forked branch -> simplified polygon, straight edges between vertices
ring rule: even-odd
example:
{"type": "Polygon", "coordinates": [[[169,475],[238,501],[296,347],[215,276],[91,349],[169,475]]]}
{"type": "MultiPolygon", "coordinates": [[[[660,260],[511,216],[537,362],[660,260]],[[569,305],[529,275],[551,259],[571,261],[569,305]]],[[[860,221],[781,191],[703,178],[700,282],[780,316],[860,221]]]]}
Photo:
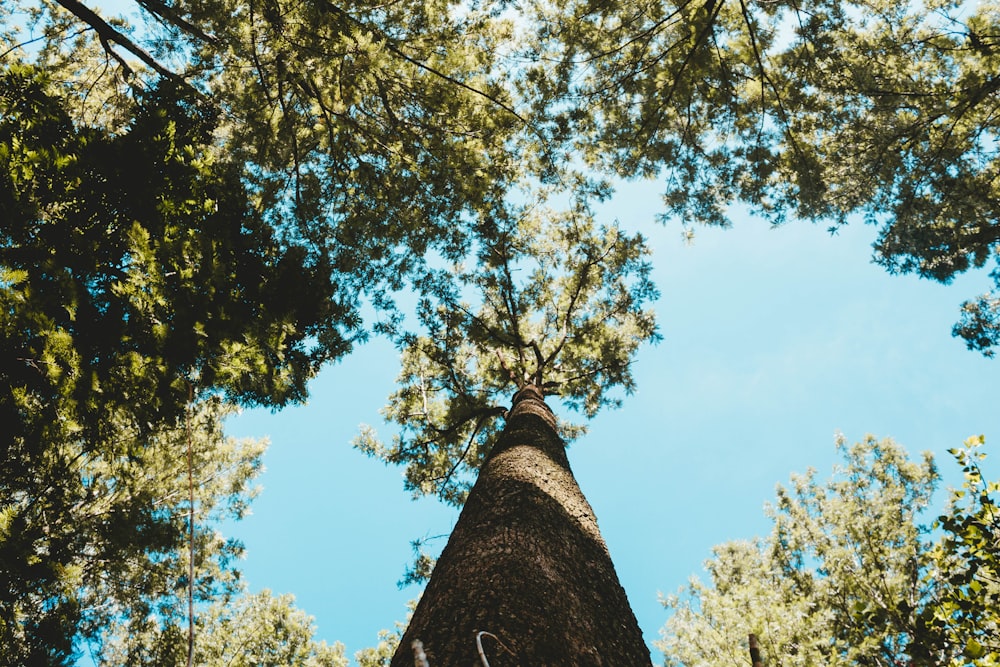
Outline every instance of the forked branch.
{"type": "Polygon", "coordinates": [[[92,10],[78,0],[55,0],[58,4],[95,30],[106,51],[119,62],[129,74],[133,74],[133,70],[117,52],[110,46],[111,42],[119,45],[144,63],[163,77],[173,80],[182,80],[182,78],[166,68],[129,38],[107,22],[92,10]]]}

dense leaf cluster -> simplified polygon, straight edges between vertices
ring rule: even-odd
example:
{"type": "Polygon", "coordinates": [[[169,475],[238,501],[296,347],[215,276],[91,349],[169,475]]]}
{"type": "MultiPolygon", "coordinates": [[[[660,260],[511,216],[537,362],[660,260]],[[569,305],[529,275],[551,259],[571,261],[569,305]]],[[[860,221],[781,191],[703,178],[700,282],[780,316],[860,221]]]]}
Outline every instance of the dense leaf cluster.
{"type": "Polygon", "coordinates": [[[963,656],[980,665],[1000,665],[1000,509],[996,495],[1000,490],[1000,482],[984,479],[980,465],[984,457],[985,437],[979,436],[968,439],[963,447],[950,450],[962,467],[965,480],[961,489],[953,490],[949,510],[939,517],[936,526],[943,531],[943,538],[936,544],[934,556],[939,568],[935,576],[946,577],[948,585],[943,587],[931,611],[929,623],[952,645],[962,649],[963,656]]]}
{"type": "Polygon", "coordinates": [[[75,125],[64,110],[64,103],[38,71],[15,66],[0,78],[0,223],[6,353],[2,370],[7,397],[3,402],[4,421],[13,426],[4,436],[27,444],[40,438],[32,429],[60,427],[95,444],[113,435],[102,431],[110,416],[126,410],[137,427],[175,416],[188,399],[189,385],[224,392],[230,399],[253,404],[280,405],[304,397],[306,380],[323,361],[340,356],[349,346],[353,313],[338,295],[329,266],[303,246],[282,241],[251,206],[237,166],[217,157],[210,147],[214,118],[185,91],[168,85],[143,96],[129,126],[119,133],[75,125]]]}

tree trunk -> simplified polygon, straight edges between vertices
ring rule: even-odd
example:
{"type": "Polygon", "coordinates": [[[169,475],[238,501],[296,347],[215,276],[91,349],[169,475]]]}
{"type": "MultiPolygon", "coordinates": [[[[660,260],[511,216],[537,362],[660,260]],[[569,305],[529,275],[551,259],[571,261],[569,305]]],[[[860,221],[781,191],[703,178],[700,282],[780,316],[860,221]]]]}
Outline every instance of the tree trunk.
{"type": "Polygon", "coordinates": [[[564,446],[555,429],[555,419],[538,388],[530,386],[516,393],[506,426],[481,471],[391,663],[392,667],[414,666],[413,641],[420,640],[430,667],[514,666],[531,667],[650,666],[650,654],[615,571],[592,510],[572,476],[564,446]]]}
{"type": "Polygon", "coordinates": [[[762,667],[763,665],[760,653],[759,645],[757,636],[752,633],[749,636],[749,649],[752,663],[752,667],[762,667]]]}

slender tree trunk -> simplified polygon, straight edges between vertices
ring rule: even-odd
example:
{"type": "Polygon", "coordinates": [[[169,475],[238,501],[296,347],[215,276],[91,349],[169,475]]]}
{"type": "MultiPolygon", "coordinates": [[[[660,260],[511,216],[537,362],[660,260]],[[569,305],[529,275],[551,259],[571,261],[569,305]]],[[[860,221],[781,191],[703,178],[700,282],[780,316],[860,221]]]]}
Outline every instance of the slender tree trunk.
{"type": "Polygon", "coordinates": [[[763,667],[759,646],[758,639],[755,634],[751,633],[749,636],[749,650],[751,658],[752,667],[763,667]]]}
{"type": "Polygon", "coordinates": [[[391,663],[392,667],[414,666],[413,640],[420,640],[430,667],[470,667],[488,664],[492,667],[531,667],[650,666],[650,654],[615,571],[592,510],[572,475],[563,443],[555,429],[555,420],[538,388],[530,386],[517,393],[506,426],[481,471],[391,663]]]}

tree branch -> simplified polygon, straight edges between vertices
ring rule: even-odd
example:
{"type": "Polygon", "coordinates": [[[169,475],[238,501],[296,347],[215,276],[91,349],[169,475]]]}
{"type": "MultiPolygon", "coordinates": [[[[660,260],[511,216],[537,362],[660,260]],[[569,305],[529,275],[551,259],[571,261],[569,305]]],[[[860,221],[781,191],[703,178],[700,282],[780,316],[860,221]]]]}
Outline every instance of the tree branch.
{"type": "MultiPolygon", "coordinates": [[[[456,460],[447,474],[443,477],[435,478],[431,481],[440,482],[439,488],[443,491],[458,468],[465,459],[476,437],[485,423],[487,419],[493,416],[501,416],[506,415],[506,409],[498,406],[494,407],[482,409],[483,414],[479,416],[474,429],[460,457],[456,460]]],[[[466,420],[460,423],[464,424],[466,420]]]]}
{"type": "Polygon", "coordinates": [[[173,9],[160,0],[135,0],[136,3],[154,15],[193,36],[212,45],[219,45],[219,39],[205,32],[200,28],[186,20],[173,9]]]}
{"type": "Polygon", "coordinates": [[[122,64],[129,74],[134,73],[125,61],[110,46],[109,42],[113,42],[121,46],[163,77],[176,81],[183,80],[179,76],[162,66],[150,55],[117,29],[109,24],[92,10],[77,0],[55,0],[58,4],[94,29],[108,53],[122,64]]]}
{"type": "Polygon", "coordinates": [[[551,353],[544,361],[545,365],[552,364],[565,345],[569,337],[570,322],[578,300],[587,286],[590,270],[603,262],[615,247],[620,239],[616,238],[600,256],[588,259],[577,274],[578,278],[576,286],[572,294],[564,317],[562,330],[563,334],[559,342],[551,353]]]}
{"type": "MultiPolygon", "coordinates": [[[[393,54],[407,62],[447,82],[469,91],[491,102],[513,116],[524,125],[531,127],[530,123],[514,109],[497,98],[487,93],[438,70],[437,69],[406,54],[391,42],[388,36],[381,31],[377,31],[379,37],[385,40],[385,47],[393,54]]],[[[375,30],[336,5],[329,0],[325,0],[324,5],[331,11],[337,14],[350,23],[367,31],[375,32],[375,30]]]]}

